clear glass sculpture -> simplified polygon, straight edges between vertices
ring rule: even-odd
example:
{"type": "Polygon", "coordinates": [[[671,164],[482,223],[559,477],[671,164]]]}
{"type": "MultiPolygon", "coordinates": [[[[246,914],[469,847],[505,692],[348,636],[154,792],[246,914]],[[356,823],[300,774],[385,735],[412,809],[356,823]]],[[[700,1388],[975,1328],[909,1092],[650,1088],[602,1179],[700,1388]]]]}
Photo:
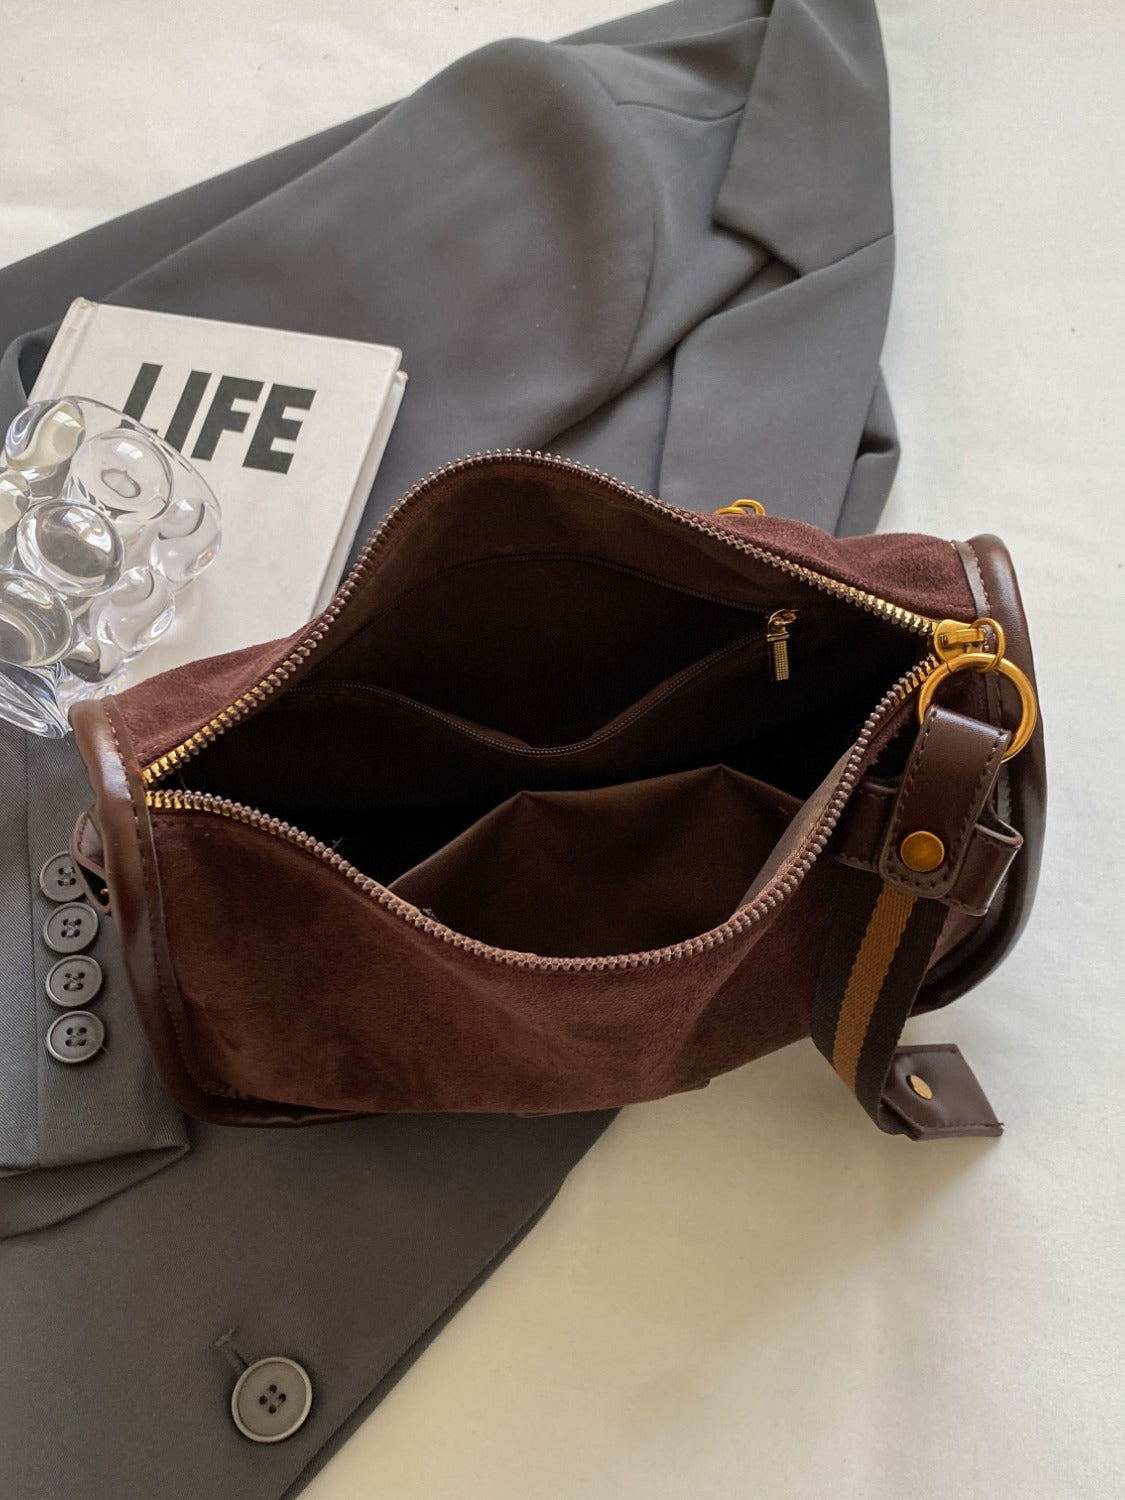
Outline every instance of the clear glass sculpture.
{"type": "Polygon", "coordinates": [[[204,479],[178,452],[128,416],[90,398],[70,396],[27,405],[10,424],[0,456],[0,716],[31,732],[54,738],[68,733],[67,711],[76,700],[116,691],[136,658],[170,629],[176,612],[176,598],[216,557],[221,534],[219,505],[204,479]]]}

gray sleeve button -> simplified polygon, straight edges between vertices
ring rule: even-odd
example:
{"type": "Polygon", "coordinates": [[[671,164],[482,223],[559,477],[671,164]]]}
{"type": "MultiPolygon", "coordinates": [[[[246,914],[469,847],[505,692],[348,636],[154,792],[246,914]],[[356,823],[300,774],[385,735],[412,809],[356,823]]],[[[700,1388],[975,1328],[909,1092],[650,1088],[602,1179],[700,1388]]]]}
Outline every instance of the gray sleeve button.
{"type": "Polygon", "coordinates": [[[72,860],[68,852],[64,850],[51,856],[42,866],[39,876],[40,889],[49,900],[58,903],[70,902],[82,896],[83,892],[72,860]]]}
{"type": "Polygon", "coordinates": [[[90,946],[99,931],[99,921],[97,913],[87,904],[80,901],[57,906],[46,920],[43,930],[44,940],[48,948],[59,954],[75,954],[90,946]]]}
{"type": "Polygon", "coordinates": [[[89,955],[77,954],[58,960],[48,973],[45,984],[47,996],[53,1004],[65,1009],[80,1008],[92,1002],[100,992],[103,980],[102,970],[98,961],[89,955]]]}
{"type": "Polygon", "coordinates": [[[312,1405],[312,1387],[308,1374],[295,1360],[275,1355],[258,1361],[242,1372],[232,1392],[231,1407],[235,1425],[244,1436],[258,1443],[274,1443],[288,1438],[299,1429],[307,1417],[312,1405]]]}
{"type": "Polygon", "coordinates": [[[48,1053],[59,1062],[66,1064],[86,1063],[99,1053],[105,1041],[105,1028],[101,1020],[91,1012],[75,1010],[60,1016],[53,1022],[46,1035],[46,1045],[48,1053]]]}

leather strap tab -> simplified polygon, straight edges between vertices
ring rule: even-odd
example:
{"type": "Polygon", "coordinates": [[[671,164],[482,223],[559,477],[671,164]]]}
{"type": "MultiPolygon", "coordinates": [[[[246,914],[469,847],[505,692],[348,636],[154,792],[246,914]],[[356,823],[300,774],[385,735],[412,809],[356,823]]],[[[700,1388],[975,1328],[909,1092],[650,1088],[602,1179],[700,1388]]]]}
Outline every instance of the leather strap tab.
{"type": "Polygon", "coordinates": [[[915,894],[938,899],[949,896],[956,885],[979,820],[992,793],[1003,757],[1011,741],[1011,732],[934,705],[927,712],[903,775],[877,866],[883,879],[915,894]],[[939,841],[945,855],[936,867],[927,871],[913,868],[902,858],[908,837],[925,833],[939,841]]]}
{"type": "Polygon", "coordinates": [[[112,913],[103,840],[90,810],[80,815],[72,832],[69,850],[77,874],[88,900],[97,909],[106,914],[112,913]]]}
{"type": "MultiPolygon", "coordinates": [[[[1023,836],[986,807],[968,835],[960,868],[942,899],[944,904],[973,916],[986,915],[1015,857],[1023,845],[1023,836]]],[[[898,784],[868,776],[854,793],[833,839],[834,857],[859,868],[875,871],[881,862],[899,789],[898,784]]]]}
{"type": "Polygon", "coordinates": [[[898,1118],[905,1133],[917,1140],[940,1138],[944,1136],[999,1136],[1003,1129],[971,1069],[955,1044],[932,1044],[898,1048],[882,1098],[883,1105],[898,1118]]]}

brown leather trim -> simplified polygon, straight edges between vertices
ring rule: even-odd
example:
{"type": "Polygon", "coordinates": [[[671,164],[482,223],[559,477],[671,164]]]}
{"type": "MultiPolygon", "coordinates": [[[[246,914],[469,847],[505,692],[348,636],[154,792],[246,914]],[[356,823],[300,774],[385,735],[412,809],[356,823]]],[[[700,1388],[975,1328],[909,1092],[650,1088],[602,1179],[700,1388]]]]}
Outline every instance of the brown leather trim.
{"type": "MultiPolygon", "coordinates": [[[[970,917],[983,917],[988,911],[1014,859],[1024,843],[1016,831],[987,812],[970,830],[955,882],[940,896],[944,904],[970,917]]],[[[834,856],[847,865],[876,872],[896,800],[898,785],[872,778],[862,782],[851,798],[834,841],[834,856]]]]}
{"type": "Polygon", "coordinates": [[[931,1044],[904,1047],[897,1050],[882,1098],[883,1103],[897,1118],[905,1133],[915,1140],[965,1136],[996,1137],[1002,1133],[1002,1126],[971,1069],[957,1046],[950,1044],[931,1044]],[[907,1080],[913,1075],[928,1084],[931,1097],[926,1099],[915,1092],[907,1080]]]}
{"type": "Polygon", "coordinates": [[[354,1114],[282,1105],[241,1096],[199,1075],[185,1006],[175,977],[164,928],[159,877],[143,783],[123,722],[112,699],[79,702],[71,712],[71,722],[95,795],[95,806],[78,820],[72,844],[77,850],[100,848],[131,993],[163,1083],[177,1106],[191,1115],[213,1123],[237,1125],[293,1125],[356,1118],[354,1114]]]}
{"type": "MultiPolygon", "coordinates": [[[[1046,772],[1042,704],[1032,739],[1022,752],[1005,766],[998,786],[998,812],[1024,838],[1023,848],[1013,862],[1002,889],[975,933],[932,968],[920,993],[915,1013],[943,1006],[972,988],[1001,962],[1019,938],[1033,905],[1042,855],[1046,813],[1046,772]]],[[[1011,558],[1003,542],[993,535],[984,535],[956,543],[979,613],[996,617],[1006,630],[1007,656],[1035,682],[1034,662],[1025,612],[1011,558]]],[[[998,685],[990,700],[990,713],[1003,713],[1004,723],[1015,724],[1019,706],[1006,698],[1001,708],[998,685]]]]}
{"type": "Polygon", "coordinates": [[[944,900],[956,887],[973,832],[990,799],[1003,757],[1011,741],[1011,733],[933,704],[927,712],[906,766],[877,866],[882,878],[916,894],[944,900]],[[902,860],[901,847],[904,836],[923,830],[940,837],[946,856],[937,868],[928,872],[912,871],[902,860]]]}
{"type": "Polygon", "coordinates": [[[111,902],[108,886],[108,878],[100,833],[89,812],[81,815],[74,826],[69,843],[69,851],[87,898],[95,908],[107,915],[111,914],[111,902]]]}

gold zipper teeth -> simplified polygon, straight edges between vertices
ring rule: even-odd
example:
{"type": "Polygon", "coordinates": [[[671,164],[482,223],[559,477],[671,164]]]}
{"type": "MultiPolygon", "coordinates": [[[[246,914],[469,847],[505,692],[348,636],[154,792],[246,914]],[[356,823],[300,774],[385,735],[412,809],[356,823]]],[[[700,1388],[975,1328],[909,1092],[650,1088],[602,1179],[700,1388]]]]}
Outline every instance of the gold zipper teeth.
{"type": "Polygon", "coordinates": [[[273,694],[315,650],[362,581],[371,560],[406,509],[435,484],[456,473],[513,459],[586,476],[614,492],[721,542],[774,568],[917,634],[931,635],[937,621],[786,559],[714,525],[703,516],[679,510],[588,465],[537,450],[499,449],[477,453],[440,467],[423,477],[394,505],[364,547],[340,589],[307,637],[266,677],[178,745],[141,769],[141,780],[149,787],[182,765],[273,694]]]}
{"type": "Polygon", "coordinates": [[[146,792],[146,805],[158,812],[200,812],[238,822],[289,842],[330,866],[396,916],[441,941],[484,959],[520,968],[556,971],[605,971],[640,968],[693,956],[727,942],[768,914],[794,893],[823,851],[857,782],[871,739],[898,707],[908,701],[940,663],[932,654],[906,673],[884,696],[860,731],[822,821],[794,858],[788,869],[747,906],[724,924],[696,938],[657,950],[592,958],[551,958],[499,948],[462,935],[421,911],[354,866],[330,846],[281,819],[212,794],[175,789],[150,788],[146,792]]]}

